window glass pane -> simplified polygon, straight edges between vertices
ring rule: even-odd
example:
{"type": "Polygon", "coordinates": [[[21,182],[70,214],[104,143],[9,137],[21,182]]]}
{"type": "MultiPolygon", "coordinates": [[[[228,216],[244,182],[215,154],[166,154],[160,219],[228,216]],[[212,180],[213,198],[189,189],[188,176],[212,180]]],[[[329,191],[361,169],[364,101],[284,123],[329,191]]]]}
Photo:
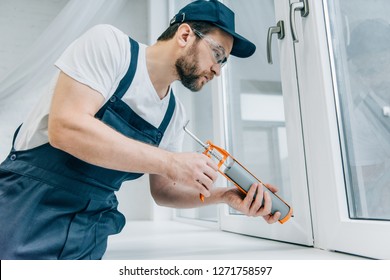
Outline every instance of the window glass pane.
{"type": "MultiPolygon", "coordinates": [[[[269,65],[266,60],[266,49],[265,49],[268,27],[275,25],[274,1],[270,0],[265,1],[250,0],[246,1],[224,1],[236,12],[236,27],[238,32],[253,41],[257,47],[255,54],[246,60],[230,56],[229,59],[227,84],[228,84],[227,102],[228,120],[227,119],[229,152],[253,174],[265,183],[270,183],[279,187],[278,195],[287,201],[291,201],[291,191],[289,181],[287,141],[286,137],[283,98],[281,86],[277,39],[273,38],[273,65],[269,65]]],[[[230,214],[239,214],[231,208],[230,214]]]]}
{"type": "Polygon", "coordinates": [[[369,1],[357,0],[329,1],[328,2],[329,11],[331,36],[337,83],[337,89],[336,98],[338,102],[340,129],[342,137],[342,147],[349,208],[351,218],[370,219],[385,219],[390,220],[390,83],[389,75],[390,71],[390,30],[389,21],[390,1],[384,0],[369,1]]]}

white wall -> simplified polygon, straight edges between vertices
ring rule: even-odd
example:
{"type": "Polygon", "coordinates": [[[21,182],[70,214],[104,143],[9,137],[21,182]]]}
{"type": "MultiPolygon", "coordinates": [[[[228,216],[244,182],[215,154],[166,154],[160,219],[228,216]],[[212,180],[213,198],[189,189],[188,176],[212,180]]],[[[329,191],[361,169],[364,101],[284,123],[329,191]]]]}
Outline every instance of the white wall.
{"type": "MultiPolygon", "coordinates": [[[[0,0],[0,77],[4,75],[25,53],[28,49],[67,3],[70,0],[0,0]]],[[[139,0],[128,0],[128,3],[115,21],[114,25],[143,43],[148,43],[148,5],[147,1],[139,0]]]]}
{"type": "Polygon", "coordinates": [[[27,48],[32,45],[36,39],[44,30],[63,7],[67,4],[68,0],[0,0],[0,77],[2,77],[18,60],[25,53],[27,48]]]}

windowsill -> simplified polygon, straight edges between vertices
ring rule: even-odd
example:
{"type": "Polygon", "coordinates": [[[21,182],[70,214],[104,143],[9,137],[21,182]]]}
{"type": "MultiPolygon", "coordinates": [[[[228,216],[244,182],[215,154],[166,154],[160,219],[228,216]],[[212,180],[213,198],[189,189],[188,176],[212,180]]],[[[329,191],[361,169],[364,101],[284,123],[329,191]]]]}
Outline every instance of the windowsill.
{"type": "Polygon", "coordinates": [[[217,229],[207,228],[195,225],[191,225],[174,221],[129,221],[120,234],[110,237],[107,251],[103,259],[110,260],[135,260],[168,259],[195,260],[199,259],[206,260],[220,259],[229,260],[238,260],[242,259],[251,260],[346,260],[364,259],[359,257],[341,253],[327,251],[315,248],[280,242],[247,236],[221,231],[217,229]]]}

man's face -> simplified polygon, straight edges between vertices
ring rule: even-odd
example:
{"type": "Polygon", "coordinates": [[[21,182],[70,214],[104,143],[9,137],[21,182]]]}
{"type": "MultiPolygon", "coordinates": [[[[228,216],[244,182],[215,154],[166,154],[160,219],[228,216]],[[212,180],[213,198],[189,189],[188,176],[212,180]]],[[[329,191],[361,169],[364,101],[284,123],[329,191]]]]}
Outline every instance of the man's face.
{"type": "Polygon", "coordinates": [[[175,64],[177,73],[183,85],[192,91],[199,91],[203,86],[205,84],[213,79],[215,75],[219,76],[222,67],[225,63],[227,59],[226,54],[229,54],[232,48],[233,42],[233,38],[221,31],[216,31],[212,34],[207,35],[201,34],[199,31],[197,36],[192,29],[192,35],[194,39],[194,43],[190,45],[185,54],[179,58],[177,60],[175,64]],[[200,39],[196,40],[199,36],[200,39]]]}

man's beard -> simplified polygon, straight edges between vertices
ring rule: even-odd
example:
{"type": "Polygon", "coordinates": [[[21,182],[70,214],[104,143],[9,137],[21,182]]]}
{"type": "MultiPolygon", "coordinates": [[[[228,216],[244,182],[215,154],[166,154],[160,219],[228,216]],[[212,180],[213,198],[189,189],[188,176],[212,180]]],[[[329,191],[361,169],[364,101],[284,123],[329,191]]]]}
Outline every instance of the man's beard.
{"type": "Polygon", "coordinates": [[[195,56],[195,48],[193,47],[188,51],[187,55],[181,57],[177,59],[175,64],[177,73],[182,84],[187,88],[192,91],[199,91],[204,85],[199,83],[199,78],[204,75],[199,75],[198,61],[195,56]]]}

